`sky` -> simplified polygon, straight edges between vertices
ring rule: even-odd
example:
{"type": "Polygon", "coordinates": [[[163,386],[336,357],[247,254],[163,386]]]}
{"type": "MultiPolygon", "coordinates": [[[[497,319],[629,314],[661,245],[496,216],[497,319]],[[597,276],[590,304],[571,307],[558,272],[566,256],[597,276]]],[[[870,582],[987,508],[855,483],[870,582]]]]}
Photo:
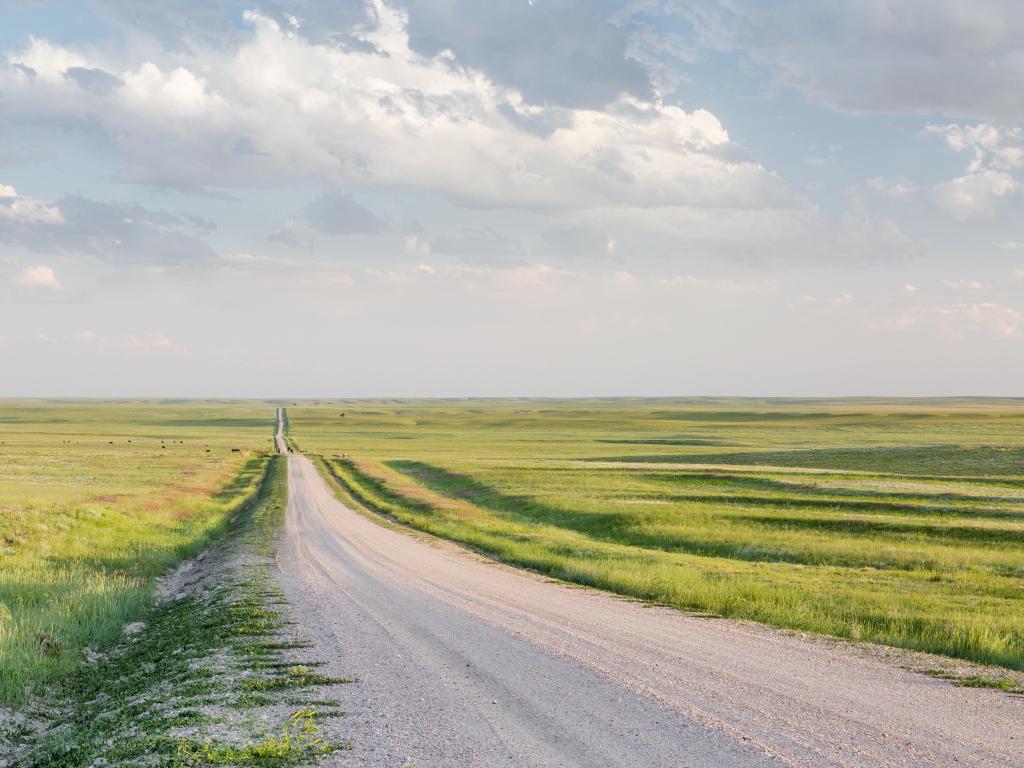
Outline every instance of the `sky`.
{"type": "Polygon", "coordinates": [[[1013,0],[172,0],[153,4],[127,0],[0,0],[0,396],[156,396],[279,397],[1024,395],[1024,4],[1013,0]]]}

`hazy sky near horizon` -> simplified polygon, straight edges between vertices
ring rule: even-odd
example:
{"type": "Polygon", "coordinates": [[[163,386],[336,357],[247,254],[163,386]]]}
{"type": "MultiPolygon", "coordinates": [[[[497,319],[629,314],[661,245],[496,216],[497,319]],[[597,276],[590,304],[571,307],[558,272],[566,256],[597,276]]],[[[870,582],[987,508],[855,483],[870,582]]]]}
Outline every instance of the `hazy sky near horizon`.
{"type": "Polygon", "coordinates": [[[635,0],[168,0],[160,4],[118,0],[0,0],[0,396],[856,395],[1024,394],[1024,5],[1016,0],[635,0]]]}

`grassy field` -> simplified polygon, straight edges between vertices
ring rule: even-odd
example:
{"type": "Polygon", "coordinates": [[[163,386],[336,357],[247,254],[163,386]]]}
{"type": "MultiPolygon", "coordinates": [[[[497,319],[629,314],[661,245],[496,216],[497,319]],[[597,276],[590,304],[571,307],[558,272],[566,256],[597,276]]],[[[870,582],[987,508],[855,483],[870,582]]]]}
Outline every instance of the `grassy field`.
{"type": "Polygon", "coordinates": [[[197,552],[256,491],[267,460],[259,451],[271,449],[274,407],[263,403],[170,402],[66,402],[0,401],[0,705],[20,705],[30,693],[75,669],[90,648],[103,648],[119,636],[125,623],[142,614],[151,603],[154,578],[186,555],[197,552]]]}
{"type": "Polygon", "coordinates": [[[698,400],[343,402],[295,404],[288,409],[290,436],[303,450],[325,456],[324,468],[356,499],[413,527],[473,545],[502,559],[562,578],[682,608],[926,651],[1024,670],[1024,401],[964,400],[936,401],[770,401],[698,400]]]}
{"type": "Polygon", "coordinates": [[[336,735],[344,726],[334,721],[342,715],[331,695],[331,687],[352,681],[330,677],[317,670],[322,663],[305,655],[309,643],[286,617],[287,603],[274,578],[273,558],[287,499],[286,459],[270,457],[257,494],[241,507],[215,549],[190,572],[184,590],[144,612],[138,631],[123,637],[91,663],[80,665],[48,690],[55,701],[35,701],[40,707],[29,715],[49,724],[38,734],[0,722],[0,764],[4,764],[4,736],[14,748],[12,764],[28,768],[88,768],[130,765],[173,768],[222,765],[279,768],[309,764],[324,755],[350,746],[336,735]]]}

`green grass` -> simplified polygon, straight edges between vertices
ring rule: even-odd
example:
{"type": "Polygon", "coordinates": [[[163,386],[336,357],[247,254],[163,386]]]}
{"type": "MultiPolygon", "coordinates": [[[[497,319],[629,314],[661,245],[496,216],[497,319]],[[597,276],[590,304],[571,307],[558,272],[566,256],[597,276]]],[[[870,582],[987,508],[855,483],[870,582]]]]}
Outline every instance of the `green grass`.
{"type": "Polygon", "coordinates": [[[120,636],[124,624],[142,615],[151,606],[154,578],[183,558],[199,551],[254,494],[268,459],[257,452],[270,448],[275,409],[264,403],[187,402],[183,403],[0,401],[0,705],[16,706],[81,664],[87,648],[103,649],[120,636]]]}
{"type": "Polygon", "coordinates": [[[340,714],[333,702],[308,702],[311,687],[345,682],[309,672],[316,663],[283,658],[306,645],[279,637],[286,620],[273,606],[284,600],[269,574],[270,555],[282,523],[287,496],[285,460],[270,458],[257,495],[240,508],[238,516],[221,540],[222,547],[244,547],[259,559],[219,574],[219,580],[197,593],[147,609],[144,628],[132,638],[123,639],[97,660],[74,670],[27,714],[52,721],[49,729],[22,754],[18,764],[30,768],[83,768],[101,765],[141,765],[183,768],[187,766],[238,765],[272,768],[308,763],[349,745],[323,737],[317,723],[340,714]]]}
{"type": "Polygon", "coordinates": [[[561,578],[684,609],[931,652],[1021,670],[1024,663],[1024,400],[858,400],[818,401],[669,400],[349,402],[293,405],[288,409],[290,438],[306,451],[326,457],[326,469],[343,490],[370,508],[432,534],[464,542],[503,560],[561,578]]]}

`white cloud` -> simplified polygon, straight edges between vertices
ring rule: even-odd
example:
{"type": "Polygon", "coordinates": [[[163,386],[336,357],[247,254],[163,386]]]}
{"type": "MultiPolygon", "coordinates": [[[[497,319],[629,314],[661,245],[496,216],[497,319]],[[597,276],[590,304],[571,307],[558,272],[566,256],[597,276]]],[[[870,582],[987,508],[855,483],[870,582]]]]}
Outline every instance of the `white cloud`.
{"type": "Polygon", "coordinates": [[[957,220],[965,220],[980,216],[989,216],[994,215],[998,201],[1018,192],[1022,186],[1019,181],[1006,172],[990,170],[986,170],[968,174],[937,185],[932,188],[932,198],[940,208],[957,220]]]}
{"type": "Polygon", "coordinates": [[[949,124],[940,126],[934,125],[927,127],[928,132],[942,137],[952,150],[971,154],[971,159],[964,175],[932,187],[932,196],[937,205],[955,219],[964,220],[978,216],[989,216],[995,213],[997,201],[1019,192],[1022,184],[1012,173],[1024,166],[1024,138],[1019,128],[997,126],[983,123],[974,125],[949,124]]]}
{"type": "Polygon", "coordinates": [[[992,243],[997,247],[1003,250],[1012,251],[1024,249],[1024,242],[1012,240],[1008,240],[1006,241],[999,241],[992,243]]]}
{"type": "Polygon", "coordinates": [[[60,290],[62,287],[51,267],[43,265],[25,267],[14,278],[17,283],[23,286],[53,290],[60,290]]]}
{"type": "Polygon", "coordinates": [[[58,224],[63,222],[63,216],[58,206],[36,198],[19,196],[13,186],[0,184],[0,220],[17,223],[27,223],[58,224]]]}
{"type": "Polygon", "coordinates": [[[34,76],[50,81],[61,81],[68,70],[74,68],[83,68],[88,66],[86,58],[72,51],[60,46],[55,45],[46,40],[32,37],[28,47],[18,55],[8,55],[8,63],[13,64],[19,64],[30,69],[34,76]]]}
{"type": "MultiPolygon", "coordinates": [[[[736,148],[716,116],[704,110],[689,111],[657,101],[624,96],[602,109],[565,109],[527,103],[517,91],[496,84],[481,72],[461,66],[449,53],[425,57],[410,48],[406,17],[381,1],[373,2],[377,23],[355,33],[362,45],[350,47],[312,43],[257,12],[245,12],[251,32],[236,50],[203,50],[175,67],[143,61],[118,73],[120,82],[105,95],[85,92],[66,78],[31,76],[11,65],[0,74],[0,91],[21,120],[73,122],[103,127],[118,144],[125,162],[120,178],[169,186],[233,185],[312,176],[333,184],[430,189],[473,204],[545,208],[583,208],[599,206],[703,206],[752,207],[797,205],[801,202],[771,173],[736,148]],[[530,121],[553,126],[544,133],[522,127],[530,121]]],[[[29,67],[34,60],[55,76],[74,66],[97,68],[87,57],[38,40],[11,61],[29,67]]]]}
{"type": "Polygon", "coordinates": [[[1024,137],[1019,126],[999,126],[982,123],[973,125],[952,124],[942,125],[930,125],[926,130],[943,138],[949,147],[958,152],[968,152],[974,156],[967,170],[970,174],[988,169],[1003,171],[1011,171],[1024,166],[1024,137]]]}

